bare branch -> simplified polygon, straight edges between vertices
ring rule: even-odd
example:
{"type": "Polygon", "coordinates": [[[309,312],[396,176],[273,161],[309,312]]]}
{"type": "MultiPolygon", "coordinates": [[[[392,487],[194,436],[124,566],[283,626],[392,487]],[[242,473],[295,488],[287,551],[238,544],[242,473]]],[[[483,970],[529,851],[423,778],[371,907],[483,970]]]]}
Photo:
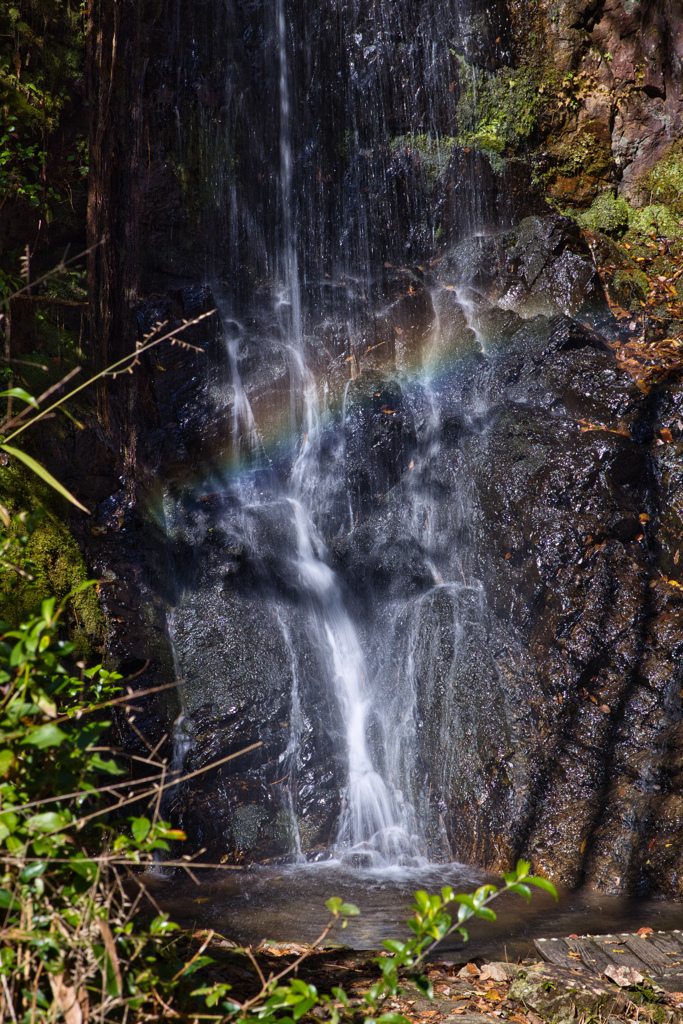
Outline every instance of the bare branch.
{"type": "MultiPolygon", "coordinates": [[[[174,338],[179,334],[217,312],[213,309],[179,325],[171,331],[143,345],[89,379],[42,412],[35,415],[4,440],[8,442],[80,392],[104,377],[111,376],[124,372],[136,364],[139,356],[167,340],[174,338]]],[[[201,350],[183,343],[185,347],[201,350]]]]}

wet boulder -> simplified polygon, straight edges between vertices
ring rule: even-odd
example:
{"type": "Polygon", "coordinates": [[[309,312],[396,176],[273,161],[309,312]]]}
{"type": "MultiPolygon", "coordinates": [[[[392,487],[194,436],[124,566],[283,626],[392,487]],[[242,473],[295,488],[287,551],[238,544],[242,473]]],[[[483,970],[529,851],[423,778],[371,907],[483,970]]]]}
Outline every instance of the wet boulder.
{"type": "Polygon", "coordinates": [[[512,230],[495,235],[475,236],[462,242],[449,252],[439,266],[439,279],[446,284],[468,287],[495,304],[515,311],[526,318],[541,314],[551,316],[558,312],[578,318],[591,313],[606,312],[606,297],[590,251],[575,221],[558,215],[528,217],[512,230]]]}

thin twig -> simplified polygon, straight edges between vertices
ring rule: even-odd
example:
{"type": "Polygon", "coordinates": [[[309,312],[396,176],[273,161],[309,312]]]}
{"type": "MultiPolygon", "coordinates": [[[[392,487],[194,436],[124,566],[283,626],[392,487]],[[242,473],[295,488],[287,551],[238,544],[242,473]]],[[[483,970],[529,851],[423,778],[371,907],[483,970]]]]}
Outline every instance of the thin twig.
{"type": "Polygon", "coordinates": [[[133,352],[129,353],[118,361],[90,378],[43,412],[36,415],[30,420],[5,439],[6,444],[30,426],[37,422],[60,405],[64,403],[89,386],[107,376],[114,376],[118,373],[123,373],[137,363],[141,355],[165,341],[174,338],[188,328],[195,325],[210,316],[218,312],[214,309],[185,322],[164,335],[140,346],[133,352]]]}
{"type": "MultiPolygon", "coordinates": [[[[157,788],[156,786],[146,792],[129,797],[110,807],[105,807],[83,818],[78,819],[69,826],[81,829],[86,823],[109,812],[118,810],[123,807],[143,800],[156,794],[157,788]]],[[[242,755],[252,751],[262,746],[264,741],[259,741],[244,749],[183,776],[179,779],[167,783],[161,788],[165,790],[176,786],[242,755]]],[[[60,828],[44,834],[46,837],[65,830],[60,828]]]]}
{"type": "Polygon", "coordinates": [[[12,1018],[13,1024],[17,1024],[17,1020],[13,1005],[13,1001],[10,994],[5,974],[4,973],[0,976],[2,983],[3,989],[9,1012],[12,1018]]]}
{"type": "Polygon", "coordinates": [[[158,774],[153,776],[148,776],[141,779],[129,779],[125,781],[114,783],[89,790],[81,790],[63,795],[47,798],[39,799],[22,805],[19,809],[23,811],[39,806],[63,800],[73,799],[79,797],[88,797],[102,793],[110,792],[121,789],[129,788],[151,782],[156,782],[161,777],[158,774]]]}
{"type": "Polygon", "coordinates": [[[28,404],[15,416],[5,422],[0,424],[0,432],[4,433],[19,422],[25,416],[38,405],[56,391],[63,387],[81,371],[81,367],[76,367],[62,378],[59,382],[51,386],[41,395],[35,399],[35,403],[28,404]]]}
{"type": "MultiPolygon", "coordinates": [[[[194,962],[199,958],[210,943],[215,933],[214,930],[210,930],[204,942],[200,948],[187,964],[186,964],[175,974],[171,980],[171,983],[177,981],[194,962]]],[[[258,974],[261,974],[260,969],[258,974]]]]}
{"type": "MultiPolygon", "coordinates": [[[[80,720],[84,715],[123,703],[129,703],[134,699],[136,700],[143,696],[163,691],[184,683],[186,681],[181,679],[142,691],[138,691],[97,705],[93,705],[89,707],[77,708],[51,721],[53,725],[58,725],[73,719],[80,720]]],[[[39,723],[16,732],[3,735],[3,743],[22,736],[34,729],[41,728],[43,723],[39,723]]]]}

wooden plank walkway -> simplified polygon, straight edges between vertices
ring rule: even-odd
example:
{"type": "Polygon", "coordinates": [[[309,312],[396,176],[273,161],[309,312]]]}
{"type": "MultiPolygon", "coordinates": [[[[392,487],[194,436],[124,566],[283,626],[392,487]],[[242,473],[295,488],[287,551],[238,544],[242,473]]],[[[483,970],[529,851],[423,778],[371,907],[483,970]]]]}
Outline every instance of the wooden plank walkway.
{"type": "Polygon", "coordinates": [[[569,969],[582,969],[599,976],[610,966],[634,968],[661,987],[670,991],[683,991],[683,930],[652,932],[642,935],[628,933],[560,938],[536,939],[534,944],[541,957],[546,961],[557,966],[569,969]]]}

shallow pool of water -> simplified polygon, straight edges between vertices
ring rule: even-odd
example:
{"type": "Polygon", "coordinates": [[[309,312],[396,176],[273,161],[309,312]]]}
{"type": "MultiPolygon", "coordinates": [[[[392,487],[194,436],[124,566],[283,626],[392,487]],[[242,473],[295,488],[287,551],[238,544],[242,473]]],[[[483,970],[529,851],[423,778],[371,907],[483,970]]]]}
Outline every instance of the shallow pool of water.
{"type": "MultiPolygon", "coordinates": [[[[211,929],[241,944],[257,944],[263,940],[311,943],[320,935],[329,917],[324,902],[333,895],[358,905],[361,916],[350,920],[347,929],[334,931],[329,940],[361,950],[381,948],[383,939],[410,935],[406,925],[416,889],[438,892],[444,884],[466,893],[487,881],[497,882],[494,877],[457,863],[413,868],[355,869],[330,861],[321,864],[250,868],[245,870],[195,871],[198,883],[187,877],[147,879],[158,903],[182,926],[211,929]]],[[[519,896],[506,895],[494,904],[498,919],[496,923],[478,921],[471,924],[468,947],[458,936],[444,942],[440,950],[447,959],[457,960],[477,956],[518,958],[532,952],[532,939],[573,934],[599,934],[635,930],[643,926],[664,930],[683,927],[683,903],[614,897],[584,890],[576,893],[562,892],[557,903],[545,892],[535,891],[529,904],[519,896]]]]}

